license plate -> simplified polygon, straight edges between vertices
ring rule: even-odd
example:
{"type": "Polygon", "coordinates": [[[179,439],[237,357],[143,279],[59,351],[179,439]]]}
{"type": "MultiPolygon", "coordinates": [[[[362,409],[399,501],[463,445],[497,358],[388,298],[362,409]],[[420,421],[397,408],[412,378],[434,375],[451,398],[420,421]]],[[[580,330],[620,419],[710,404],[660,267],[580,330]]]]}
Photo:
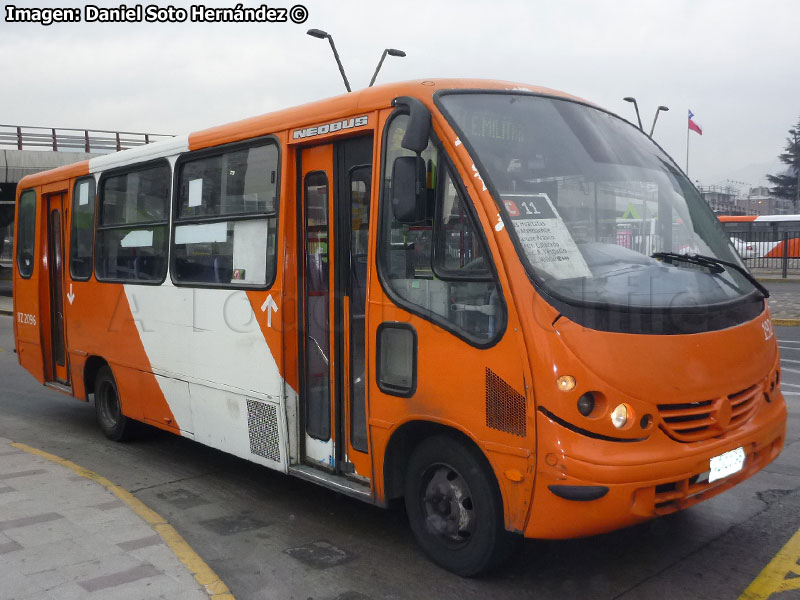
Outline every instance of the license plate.
{"type": "Polygon", "coordinates": [[[740,447],[710,459],[710,466],[709,483],[729,476],[738,472],[743,468],[745,460],[745,453],[744,448],[740,447]]]}

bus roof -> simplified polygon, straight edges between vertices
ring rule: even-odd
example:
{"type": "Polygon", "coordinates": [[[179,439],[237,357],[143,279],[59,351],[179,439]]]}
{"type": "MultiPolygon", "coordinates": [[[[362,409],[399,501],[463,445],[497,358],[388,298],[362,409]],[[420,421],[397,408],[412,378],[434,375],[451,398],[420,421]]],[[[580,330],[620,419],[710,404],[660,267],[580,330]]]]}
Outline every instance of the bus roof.
{"type": "Polygon", "coordinates": [[[524,91],[570,99],[590,104],[585,100],[553,89],[522,84],[516,82],[476,79],[427,79],[380,85],[230,123],[201,130],[185,135],[106,155],[24,177],[17,186],[20,190],[90,173],[185,151],[201,149],[269,134],[288,129],[352,115],[357,112],[368,112],[390,106],[393,99],[399,96],[410,96],[418,98],[430,107],[433,106],[433,93],[447,89],[475,89],[524,91]]]}

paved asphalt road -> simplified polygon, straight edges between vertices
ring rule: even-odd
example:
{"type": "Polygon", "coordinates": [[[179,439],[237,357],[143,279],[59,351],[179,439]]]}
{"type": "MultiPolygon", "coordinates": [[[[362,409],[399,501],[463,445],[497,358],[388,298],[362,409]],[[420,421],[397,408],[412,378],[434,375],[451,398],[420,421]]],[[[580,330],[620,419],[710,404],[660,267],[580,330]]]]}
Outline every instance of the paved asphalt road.
{"type": "Polygon", "coordinates": [[[622,531],[583,540],[559,541],[525,541],[506,569],[484,580],[460,579],[430,564],[416,548],[402,512],[381,510],[163,432],[152,431],[136,442],[121,445],[106,440],[95,426],[93,407],[41,386],[15,362],[10,316],[0,320],[0,435],[68,458],[122,485],[169,520],[241,599],[345,600],[427,598],[468,600],[490,598],[737,598],[800,525],[800,327],[776,328],[784,361],[784,385],[791,415],[786,449],[776,462],[735,489],[683,512],[622,531]],[[310,544],[319,563],[309,564],[287,551],[310,544]]]}

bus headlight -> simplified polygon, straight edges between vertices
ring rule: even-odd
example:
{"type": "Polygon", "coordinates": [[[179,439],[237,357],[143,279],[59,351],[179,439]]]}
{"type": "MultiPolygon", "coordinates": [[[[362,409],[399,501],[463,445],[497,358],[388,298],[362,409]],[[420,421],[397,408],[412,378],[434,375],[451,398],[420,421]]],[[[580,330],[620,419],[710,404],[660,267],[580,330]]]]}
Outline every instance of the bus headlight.
{"type": "Polygon", "coordinates": [[[627,404],[623,403],[616,406],[616,407],[612,412],[610,416],[612,424],[617,428],[620,429],[624,428],[627,424],[630,416],[632,416],[632,412],[627,404]]]}

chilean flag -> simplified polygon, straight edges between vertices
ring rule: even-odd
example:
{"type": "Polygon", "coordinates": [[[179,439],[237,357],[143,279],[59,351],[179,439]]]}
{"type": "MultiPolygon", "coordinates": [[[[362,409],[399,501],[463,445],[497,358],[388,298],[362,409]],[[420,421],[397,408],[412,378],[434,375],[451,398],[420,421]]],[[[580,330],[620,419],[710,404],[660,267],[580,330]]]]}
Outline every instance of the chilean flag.
{"type": "Polygon", "coordinates": [[[688,129],[694,131],[702,136],[702,130],[700,126],[696,123],[693,120],[694,115],[690,109],[688,112],[688,129]]]}

